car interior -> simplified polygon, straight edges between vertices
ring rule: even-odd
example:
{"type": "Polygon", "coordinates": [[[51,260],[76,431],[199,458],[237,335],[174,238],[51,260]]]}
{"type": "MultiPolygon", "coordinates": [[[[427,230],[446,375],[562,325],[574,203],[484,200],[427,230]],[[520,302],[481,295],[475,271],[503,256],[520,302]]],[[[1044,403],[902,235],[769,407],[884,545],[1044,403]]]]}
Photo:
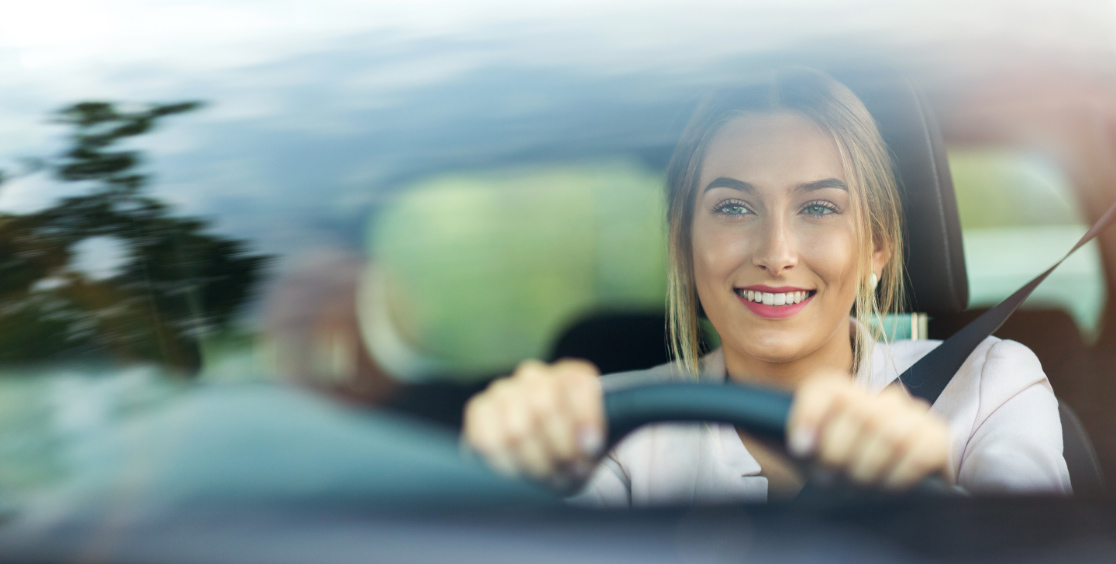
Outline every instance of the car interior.
{"type": "MultiPolygon", "coordinates": [[[[960,218],[945,144],[934,113],[917,86],[898,72],[860,66],[848,70],[837,67],[824,69],[854,90],[872,113],[891,152],[900,186],[908,245],[904,259],[908,299],[891,338],[946,339],[988,309],[969,307],[969,280],[967,276],[960,218]]],[[[1036,351],[1058,394],[1065,453],[1076,495],[1095,496],[1105,491],[1101,464],[1090,436],[1073,407],[1076,402],[1088,408],[1088,399],[1075,394],[1074,383],[1087,379],[1085,345],[1072,318],[1063,310],[1039,308],[1016,311],[995,333],[997,337],[1019,341],[1036,351]]],[[[543,359],[580,358],[593,362],[604,374],[644,369],[670,361],[664,313],[644,306],[626,310],[608,306],[582,313],[558,330],[543,359]]],[[[386,406],[456,428],[460,423],[461,411],[466,399],[483,388],[485,378],[478,384],[421,383],[408,386],[386,406]]],[[[717,336],[707,327],[707,347],[717,336]]],[[[375,340],[367,331],[364,338],[375,340]]]]}

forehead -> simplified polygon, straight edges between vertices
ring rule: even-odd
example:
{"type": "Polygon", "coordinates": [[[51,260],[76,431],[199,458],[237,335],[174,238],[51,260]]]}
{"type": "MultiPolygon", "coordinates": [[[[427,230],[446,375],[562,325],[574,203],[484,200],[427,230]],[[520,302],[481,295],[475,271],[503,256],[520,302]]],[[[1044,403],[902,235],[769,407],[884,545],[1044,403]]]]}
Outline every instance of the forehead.
{"type": "Polygon", "coordinates": [[[701,168],[701,186],[719,177],[727,177],[747,182],[758,187],[777,188],[792,187],[802,183],[831,178],[847,181],[837,147],[832,136],[807,117],[792,111],[766,114],[749,114],[734,118],[720,129],[708,146],[701,168]]]}

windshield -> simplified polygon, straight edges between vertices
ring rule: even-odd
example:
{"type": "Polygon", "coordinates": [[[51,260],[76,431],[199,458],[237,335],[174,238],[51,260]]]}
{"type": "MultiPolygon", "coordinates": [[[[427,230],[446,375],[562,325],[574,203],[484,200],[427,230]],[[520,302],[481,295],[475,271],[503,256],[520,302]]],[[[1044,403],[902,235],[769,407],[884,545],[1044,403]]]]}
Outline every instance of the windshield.
{"type": "MultiPolygon", "coordinates": [[[[151,437],[163,454],[118,446],[146,428],[248,429],[264,453],[314,446],[324,434],[269,424],[270,416],[328,426],[335,412],[380,418],[372,431],[400,452],[419,442],[454,451],[466,399],[525,359],[588,358],[605,373],[647,368],[671,361],[665,330],[668,271],[665,170],[687,120],[703,94],[774,67],[797,64],[848,71],[870,82],[903,76],[924,94],[945,142],[960,216],[971,309],[930,319],[908,310],[890,318],[887,339],[944,339],[1058,259],[1114,200],[1113,11],[1102,2],[936,2],[915,7],[887,2],[578,2],[557,7],[518,2],[356,2],[321,0],[313,4],[184,0],[160,2],[39,0],[0,18],[0,381],[0,498],[14,506],[98,475],[148,472],[152,459],[191,477],[208,473],[224,492],[271,492],[253,479],[263,469],[220,458],[195,466],[173,457],[183,443],[151,437]],[[245,389],[305,393],[318,402],[306,408],[284,396],[262,401],[245,389]],[[204,409],[182,407],[200,394],[209,399],[204,409]]],[[[1109,373],[1116,347],[1116,318],[1109,307],[1116,271],[1116,241],[1111,233],[1076,253],[997,334],[1034,350],[1058,398],[1078,414],[1107,475],[1116,475],[1116,381],[1109,373]]],[[[330,469],[291,457],[307,493],[330,469]]],[[[718,348],[718,333],[702,321],[702,350],[718,348]]],[[[329,477],[339,497],[351,475],[329,477]]],[[[136,482],[139,491],[182,486],[136,482]]],[[[418,477],[410,495],[425,495],[418,477]]]]}

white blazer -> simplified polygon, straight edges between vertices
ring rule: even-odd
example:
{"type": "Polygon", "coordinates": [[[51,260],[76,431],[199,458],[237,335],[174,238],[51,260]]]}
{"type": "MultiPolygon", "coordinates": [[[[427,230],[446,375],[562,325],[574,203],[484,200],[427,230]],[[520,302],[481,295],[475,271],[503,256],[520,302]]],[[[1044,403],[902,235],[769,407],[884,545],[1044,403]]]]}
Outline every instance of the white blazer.
{"type": "MultiPolygon", "coordinates": [[[[1062,454],[1062,435],[1057,400],[1036,356],[1025,346],[1013,341],[989,337],[973,352],[931,408],[948,421],[952,438],[951,462],[960,488],[973,493],[1005,492],[1071,494],[1068,469],[1062,454]]],[[[767,501],[767,478],[760,476],[760,466],[748,451],[731,425],[659,424],[638,429],[609,452],[580,493],[570,499],[572,503],[610,507],[767,501]]],[[[877,342],[855,376],[857,383],[876,394],[942,341],[899,341],[886,345],[877,342]]],[[[605,390],[653,380],[687,378],[671,363],[646,370],[603,376],[605,390]]],[[[701,375],[711,381],[724,382],[726,372],[723,354],[719,348],[701,359],[701,375]]]]}

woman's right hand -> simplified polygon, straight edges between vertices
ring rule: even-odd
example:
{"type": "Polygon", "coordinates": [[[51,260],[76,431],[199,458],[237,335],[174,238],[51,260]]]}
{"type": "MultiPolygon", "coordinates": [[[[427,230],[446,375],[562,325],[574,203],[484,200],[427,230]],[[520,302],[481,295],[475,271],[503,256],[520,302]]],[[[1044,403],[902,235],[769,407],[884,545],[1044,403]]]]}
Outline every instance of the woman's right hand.
{"type": "Polygon", "coordinates": [[[587,479],[604,447],[606,426],[603,409],[603,392],[596,367],[586,361],[562,360],[549,365],[536,361],[527,361],[520,364],[511,376],[493,381],[486,390],[470,399],[465,409],[463,435],[467,444],[498,472],[510,476],[526,476],[562,489],[572,489],[587,479]]]}

